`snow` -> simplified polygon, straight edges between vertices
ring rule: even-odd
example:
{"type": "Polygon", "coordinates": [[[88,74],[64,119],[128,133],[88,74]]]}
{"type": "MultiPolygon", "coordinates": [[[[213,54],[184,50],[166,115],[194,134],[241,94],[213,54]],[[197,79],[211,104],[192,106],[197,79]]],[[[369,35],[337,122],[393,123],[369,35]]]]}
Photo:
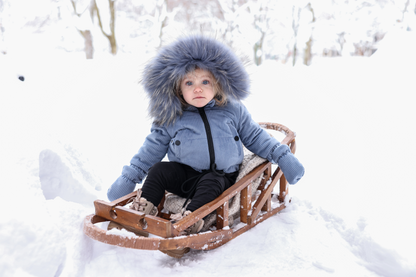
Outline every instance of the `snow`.
{"type": "MultiPolygon", "coordinates": [[[[107,232],[108,235],[112,234],[120,236],[126,238],[134,238],[136,235],[132,232],[129,231],[125,229],[119,230],[115,228],[107,232]]],[[[100,226],[100,228],[105,228],[105,226],[100,226]]]]}
{"type": "MultiPolygon", "coordinates": [[[[146,115],[147,102],[137,83],[144,59],[128,56],[87,61],[73,54],[55,55],[49,60],[16,55],[0,56],[0,198],[3,208],[0,225],[0,276],[195,276],[211,276],[215,274],[227,276],[371,276],[416,276],[416,228],[413,221],[415,186],[414,172],[416,155],[414,119],[416,114],[412,98],[415,91],[411,67],[416,61],[413,51],[416,41],[414,33],[392,30],[372,58],[343,58],[315,60],[311,67],[290,67],[269,62],[257,68],[252,68],[252,96],[245,102],[256,121],[270,121],[285,124],[297,133],[297,155],[306,167],[306,175],[298,184],[290,187],[291,202],[286,209],[221,247],[210,251],[190,251],[180,261],[157,251],[134,250],[107,245],[90,239],[83,234],[82,227],[84,217],[94,212],[93,199],[106,199],[106,191],[142,143],[150,128],[150,122],[146,115]],[[18,79],[21,74],[25,77],[24,83],[18,79]]],[[[113,230],[129,238],[130,232],[113,230]]]]}

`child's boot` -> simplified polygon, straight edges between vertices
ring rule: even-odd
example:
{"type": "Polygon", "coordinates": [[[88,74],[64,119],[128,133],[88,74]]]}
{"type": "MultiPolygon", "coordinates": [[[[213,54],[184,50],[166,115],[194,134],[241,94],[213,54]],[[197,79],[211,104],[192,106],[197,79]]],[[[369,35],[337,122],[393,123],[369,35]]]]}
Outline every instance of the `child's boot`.
{"type": "MultiPolygon", "coordinates": [[[[132,203],[130,206],[131,209],[142,212],[147,215],[151,215],[153,216],[157,215],[157,209],[152,203],[148,201],[145,198],[138,196],[134,198],[132,203]]],[[[106,230],[110,230],[115,228],[119,230],[124,229],[125,229],[136,234],[136,235],[141,236],[148,237],[149,233],[144,231],[135,229],[131,227],[122,225],[118,223],[111,221],[108,226],[106,230]]]]}
{"type": "Polygon", "coordinates": [[[157,207],[154,206],[154,204],[146,200],[145,198],[137,196],[137,197],[134,198],[132,203],[130,206],[131,209],[145,213],[146,215],[150,215],[154,216],[157,215],[157,207]]]}

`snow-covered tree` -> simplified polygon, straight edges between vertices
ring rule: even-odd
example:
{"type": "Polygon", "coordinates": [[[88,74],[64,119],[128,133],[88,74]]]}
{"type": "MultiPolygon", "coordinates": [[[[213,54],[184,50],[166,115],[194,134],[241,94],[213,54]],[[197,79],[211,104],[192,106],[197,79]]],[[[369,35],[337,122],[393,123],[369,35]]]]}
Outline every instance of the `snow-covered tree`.
{"type": "Polygon", "coordinates": [[[93,37],[92,33],[94,28],[94,19],[97,18],[97,22],[102,34],[108,39],[110,47],[110,51],[113,55],[117,54],[117,45],[115,33],[115,0],[70,0],[76,20],[76,28],[83,37],[85,42],[85,51],[87,59],[92,59],[94,51],[93,41],[93,37]]]}
{"type": "Polygon", "coordinates": [[[108,39],[110,46],[112,55],[117,55],[117,45],[115,31],[115,25],[116,15],[115,4],[115,0],[93,0],[93,12],[97,18],[100,29],[103,35],[108,39]]]}
{"type": "Polygon", "coordinates": [[[5,47],[4,33],[3,18],[4,14],[5,4],[3,0],[0,0],[0,53],[6,54],[5,47]]]}
{"type": "Polygon", "coordinates": [[[93,12],[94,6],[94,1],[88,0],[71,0],[71,4],[73,8],[73,12],[76,17],[76,23],[75,27],[84,39],[85,45],[85,53],[87,59],[92,59],[94,52],[93,39],[91,29],[93,28],[92,21],[93,12]]]}
{"type": "Polygon", "coordinates": [[[208,0],[192,1],[170,0],[39,0],[35,1],[23,0],[0,0],[0,51],[6,53],[10,50],[19,52],[22,48],[49,53],[48,49],[61,50],[68,52],[79,52],[84,51],[87,58],[91,58],[98,52],[108,51],[114,55],[119,52],[132,53],[136,52],[149,53],[179,36],[197,32],[212,35],[225,42],[258,65],[267,60],[277,60],[294,64],[301,61],[305,64],[310,64],[313,56],[372,55],[377,49],[378,43],[391,28],[410,30],[416,30],[416,0],[295,0],[291,1],[277,0],[208,0]]]}

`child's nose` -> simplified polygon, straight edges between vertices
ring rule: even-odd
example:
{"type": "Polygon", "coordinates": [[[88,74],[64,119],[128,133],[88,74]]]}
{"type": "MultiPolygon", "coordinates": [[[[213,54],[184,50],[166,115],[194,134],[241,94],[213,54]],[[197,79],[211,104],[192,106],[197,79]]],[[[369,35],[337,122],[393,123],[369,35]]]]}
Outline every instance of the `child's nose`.
{"type": "Polygon", "coordinates": [[[196,93],[202,92],[202,88],[198,86],[194,89],[195,94],[196,93]]]}

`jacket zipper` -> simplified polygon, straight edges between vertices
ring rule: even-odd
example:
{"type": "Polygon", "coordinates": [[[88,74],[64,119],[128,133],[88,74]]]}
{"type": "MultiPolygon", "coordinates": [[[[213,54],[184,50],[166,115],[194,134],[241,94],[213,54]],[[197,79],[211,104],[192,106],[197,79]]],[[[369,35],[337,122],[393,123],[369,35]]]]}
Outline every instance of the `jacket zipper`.
{"type": "Polygon", "coordinates": [[[202,107],[203,108],[198,108],[198,111],[203,121],[207,137],[210,159],[210,168],[212,172],[219,176],[223,176],[226,174],[222,171],[217,171],[216,169],[215,156],[214,146],[211,129],[204,108],[202,107]]]}

